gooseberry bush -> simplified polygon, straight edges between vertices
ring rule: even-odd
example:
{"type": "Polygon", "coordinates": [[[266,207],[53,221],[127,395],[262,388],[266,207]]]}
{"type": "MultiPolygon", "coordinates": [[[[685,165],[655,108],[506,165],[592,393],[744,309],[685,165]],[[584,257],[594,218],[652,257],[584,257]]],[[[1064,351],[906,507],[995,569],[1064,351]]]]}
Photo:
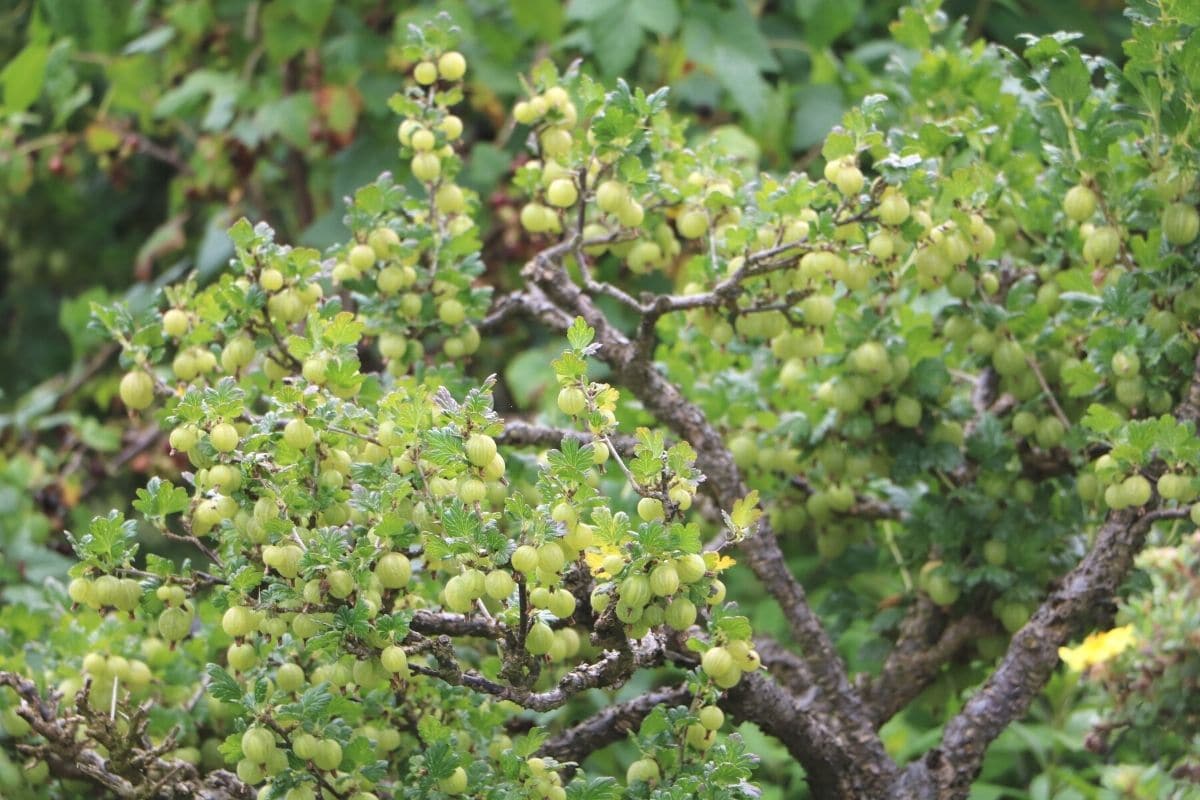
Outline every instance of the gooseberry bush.
{"type": "MultiPolygon", "coordinates": [[[[1059,648],[1114,619],[1119,593],[1143,544],[1189,548],[1182,534],[1197,524],[1200,393],[1194,331],[1200,312],[1200,283],[1195,279],[1200,17],[1188,2],[1135,3],[1123,68],[1080,52],[1068,34],[1032,39],[1022,54],[972,43],[928,1],[905,10],[892,31],[911,56],[825,140],[823,174],[767,175],[667,111],[666,96],[539,64],[511,115],[530,152],[510,174],[529,255],[513,288],[481,257],[480,198],[460,183],[464,60],[444,20],[410,30],[405,86],[393,96],[403,180],[387,172],[348,201],[349,242],[324,252],[278,243],[269,227],[240,220],[229,232],[237,253],[218,280],[166,288],[159,309],[136,315],[121,306],[95,308],[95,320],[123,349],[119,397],[131,413],[159,422],[187,469],[151,479],[125,512],[113,510],[70,538],[77,556],[59,625],[3,663],[4,726],[30,764],[22,784],[31,796],[70,797],[89,783],[120,797],[303,798],[755,798],[755,758],[730,723],[752,722],[788,749],[817,797],[966,798],[992,741],[1023,715],[1059,664],[1059,648]],[[486,339],[528,326],[558,337],[549,402],[537,420],[502,417],[493,393],[509,359],[486,339]],[[971,693],[939,708],[940,741],[903,764],[879,730],[928,691],[972,678],[971,693]],[[740,560],[778,607],[777,639],[751,627],[724,583],[740,560]],[[564,711],[587,690],[613,691],[648,672],[654,687],[576,720],[564,711]],[[619,779],[582,764],[605,746],[629,738],[639,754],[619,779]],[[142,551],[142,530],[193,548],[185,562],[142,551]]],[[[1159,729],[1175,746],[1148,750],[1181,785],[1198,774],[1177,734],[1189,715],[1164,713],[1159,729]]]]}

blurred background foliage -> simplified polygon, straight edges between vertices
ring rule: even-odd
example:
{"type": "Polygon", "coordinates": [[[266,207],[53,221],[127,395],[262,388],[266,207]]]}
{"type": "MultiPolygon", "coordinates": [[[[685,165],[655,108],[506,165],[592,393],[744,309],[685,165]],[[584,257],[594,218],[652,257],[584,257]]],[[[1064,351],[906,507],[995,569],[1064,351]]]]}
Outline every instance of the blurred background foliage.
{"type": "MultiPolygon", "coordinates": [[[[69,562],[61,533],[131,494],[147,471],[172,469],[155,429],[108,413],[116,383],[114,349],[87,325],[91,301],[124,296],[132,304],[152,302],[158,287],[194,269],[202,280],[220,268],[232,252],[224,231],[239,215],[270,222],[282,239],[322,247],[345,238],[343,197],[397,163],[394,119],[385,102],[398,84],[405,25],[446,10],[464,31],[463,48],[472,66],[465,117],[469,147],[467,183],[488,198],[486,256],[495,282],[522,259],[515,203],[496,189],[521,145],[506,111],[523,89],[519,77],[541,58],[648,87],[671,85],[671,102],[769,170],[819,168],[819,144],[846,109],[874,90],[891,59],[912,58],[887,33],[904,5],[900,0],[569,0],[448,0],[398,3],[381,0],[109,0],[17,0],[0,13],[0,407],[0,600],[0,631],[18,623],[12,603],[42,603],[27,586],[64,573],[69,562]]],[[[1070,674],[1057,676],[1025,722],[1013,726],[994,746],[974,798],[1131,798],[1123,786],[1154,787],[1153,767],[1101,764],[1085,747],[1085,737],[1100,718],[1099,697],[1070,674]]],[[[1119,0],[953,0],[943,5],[950,19],[962,18],[968,35],[1016,47],[1022,32],[1081,31],[1083,49],[1118,60],[1128,28],[1119,0]]],[[[962,703],[959,691],[980,674],[940,682],[885,728],[885,740],[898,759],[934,744],[945,711],[962,703]]],[[[750,748],[761,756],[765,800],[799,797],[799,769],[781,748],[749,730],[750,748]]],[[[775,607],[754,596],[749,579],[740,597],[761,629],[770,633],[775,607]]],[[[544,368],[545,354],[534,348],[524,360],[534,373],[544,368]]],[[[527,407],[537,386],[513,380],[525,393],[511,399],[527,407]]],[[[872,661],[845,644],[852,670],[872,661]]]]}

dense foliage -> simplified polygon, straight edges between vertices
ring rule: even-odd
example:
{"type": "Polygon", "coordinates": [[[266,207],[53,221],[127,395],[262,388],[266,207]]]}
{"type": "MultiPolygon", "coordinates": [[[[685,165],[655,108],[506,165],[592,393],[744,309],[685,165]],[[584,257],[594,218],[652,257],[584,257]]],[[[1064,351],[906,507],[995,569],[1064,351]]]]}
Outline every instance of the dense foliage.
{"type": "MultiPolygon", "coordinates": [[[[1134,2],[1121,64],[1082,52],[1071,35],[1030,36],[1017,52],[973,41],[931,1],[900,10],[887,72],[820,144],[821,174],[759,172],[759,150],[730,128],[700,129],[668,108],[668,96],[541,59],[519,83],[501,145],[465,147],[461,106],[476,75],[475,29],[428,13],[382,59],[401,72],[353,113],[398,115],[399,166],[354,191],[345,212],[346,239],[320,246],[286,244],[316,218],[228,226],[231,257],[210,223],[212,263],[134,303],[93,304],[91,333],[119,346],[120,372],[110,388],[132,422],[118,471],[166,432],[170,453],[139,464],[153,473],[128,508],[74,526],[69,582],[51,580],[62,559],[37,547],[54,523],[17,492],[0,510],[15,549],[4,568],[27,578],[0,611],[5,748],[30,762],[22,774],[1,763],[0,783],[26,797],[74,797],[89,783],[122,797],[556,798],[797,796],[801,776],[816,797],[1001,796],[1024,779],[1023,796],[1183,798],[1196,789],[1196,547],[1200,398],[1195,335],[1200,296],[1195,274],[1200,15],[1190,2],[1134,2]],[[1037,770],[1002,735],[1035,705],[1048,730],[1070,718],[1077,747],[1036,741],[1037,770]],[[1083,692],[1102,698],[1102,716],[1073,714],[1083,692]],[[489,206],[503,246],[487,245],[479,222],[489,206]],[[619,768],[601,751],[628,738],[619,768]],[[1080,750],[1086,745],[1116,766],[1101,769],[1080,750]],[[516,276],[494,257],[525,264],[516,276]]],[[[327,19],[279,18],[258,56],[287,64],[327,19]]],[[[5,459],[5,485],[39,485],[63,460],[48,451],[5,459]]],[[[571,4],[603,72],[630,68],[601,43],[606,10],[571,4]]],[[[281,192],[289,179],[265,159],[221,188],[281,192]]],[[[81,434],[110,449],[121,444],[114,427],[72,420],[81,434]]],[[[257,117],[222,134],[215,155],[233,157],[229,137],[272,129],[257,117]]],[[[298,133],[293,147],[335,147],[330,128],[298,133]]],[[[236,117],[205,83],[206,111],[236,117]]],[[[666,36],[682,23],[651,18],[641,24],[666,36]]]]}

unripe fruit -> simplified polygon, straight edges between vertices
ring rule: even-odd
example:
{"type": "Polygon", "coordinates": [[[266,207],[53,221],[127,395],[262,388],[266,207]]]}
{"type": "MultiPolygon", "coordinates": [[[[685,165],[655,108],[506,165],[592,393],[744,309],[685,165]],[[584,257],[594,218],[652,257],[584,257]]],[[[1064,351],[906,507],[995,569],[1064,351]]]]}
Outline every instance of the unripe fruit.
{"type": "Polygon", "coordinates": [[[439,789],[446,794],[455,795],[462,794],[467,790],[468,784],[468,775],[462,767],[456,767],[453,773],[439,782],[439,789]]]}
{"type": "Polygon", "coordinates": [[[435,195],[435,205],[438,211],[448,215],[462,213],[466,207],[466,200],[461,188],[454,184],[448,183],[440,186],[435,195]]]}
{"type": "Polygon", "coordinates": [[[533,655],[546,655],[555,642],[555,637],[551,628],[543,622],[538,621],[531,626],[527,634],[525,645],[528,652],[533,655]]]}
{"type": "Polygon", "coordinates": [[[135,580],[126,578],[119,580],[117,587],[117,591],[112,604],[119,610],[128,612],[134,610],[140,602],[142,592],[140,584],[135,580]]]}
{"type": "Polygon", "coordinates": [[[661,776],[660,768],[655,760],[648,758],[643,758],[633,762],[628,768],[626,774],[627,784],[632,784],[640,782],[653,784],[658,782],[661,776]]]}
{"type": "Polygon", "coordinates": [[[1093,231],[1084,243],[1082,254],[1087,263],[1097,266],[1106,266],[1112,264],[1120,250],[1120,234],[1116,229],[1110,226],[1101,226],[1093,231]]]}
{"type": "Polygon", "coordinates": [[[551,599],[551,591],[548,587],[540,586],[533,589],[529,594],[529,603],[534,607],[540,609],[545,609],[549,607],[551,599]]]}
{"type": "Polygon", "coordinates": [[[276,682],[279,688],[286,692],[296,692],[304,683],[305,677],[303,669],[299,665],[292,663],[285,663],[279,667],[276,673],[276,682]]]}
{"type": "Polygon", "coordinates": [[[1062,422],[1057,417],[1051,416],[1042,419],[1037,425],[1036,438],[1038,445],[1043,448],[1048,449],[1055,447],[1061,443],[1065,435],[1066,430],[1062,422]]]}
{"type": "Polygon", "coordinates": [[[940,606],[949,606],[956,602],[960,594],[960,590],[945,575],[938,572],[927,575],[924,588],[927,594],[934,603],[940,606]]]}
{"type": "Polygon", "coordinates": [[[467,460],[476,467],[485,467],[489,465],[497,453],[496,443],[492,437],[482,434],[476,433],[467,438],[465,445],[467,460]]]}
{"type": "Polygon", "coordinates": [[[568,591],[560,589],[551,593],[550,601],[547,607],[550,612],[560,619],[568,619],[573,615],[576,607],[576,601],[573,595],[568,591]]]}
{"type": "Polygon", "coordinates": [[[367,244],[358,244],[351,248],[347,258],[347,261],[351,268],[361,273],[373,267],[377,258],[377,254],[374,248],[367,244]]]}
{"type": "Polygon", "coordinates": [[[983,552],[984,558],[987,563],[993,566],[1001,566],[1007,562],[1007,547],[1004,542],[996,539],[991,539],[984,543],[983,552]]]}
{"type": "Polygon", "coordinates": [[[611,602],[611,595],[605,590],[597,589],[592,592],[589,599],[590,605],[594,613],[601,614],[608,608],[611,602]]]}
{"type": "Polygon", "coordinates": [[[173,308],[164,312],[162,320],[163,333],[167,336],[173,338],[179,338],[186,334],[189,327],[189,318],[187,313],[181,309],[173,308]]]}
{"type": "Polygon", "coordinates": [[[410,165],[413,176],[423,182],[430,183],[436,181],[440,174],[441,159],[433,152],[419,152],[413,158],[410,165]]]}
{"type": "Polygon", "coordinates": [[[565,563],[565,556],[562,549],[558,543],[553,540],[542,545],[537,549],[538,563],[538,568],[547,573],[555,573],[561,571],[565,563]]]}
{"type": "Polygon", "coordinates": [[[247,759],[260,764],[265,763],[276,748],[274,736],[269,730],[259,727],[250,727],[243,733],[241,743],[242,752],[247,759]]]}
{"type": "Polygon", "coordinates": [[[166,608],[158,618],[157,626],[160,635],[169,642],[176,642],[186,637],[190,631],[192,620],[192,612],[180,607],[166,608]]]}
{"type": "Polygon", "coordinates": [[[244,672],[254,667],[258,659],[257,654],[253,645],[248,643],[244,644],[235,644],[230,646],[227,651],[227,662],[232,669],[237,672],[244,672]]]}
{"type": "Polygon", "coordinates": [[[239,435],[236,428],[232,424],[223,422],[216,425],[210,430],[209,437],[210,442],[214,448],[219,452],[230,452],[236,448],[239,440],[239,435]]]}
{"type": "Polygon", "coordinates": [[[1121,485],[1126,506],[1142,506],[1149,502],[1152,492],[1152,488],[1149,481],[1139,473],[1125,479],[1121,485]]]}
{"type": "Polygon", "coordinates": [[[628,198],[628,191],[624,184],[611,180],[600,183],[596,190],[596,201],[599,208],[608,213],[615,213],[624,205],[628,198]]]}
{"type": "Polygon", "coordinates": [[[880,199],[878,209],[879,219],[884,225],[897,226],[903,223],[910,216],[910,206],[906,198],[899,190],[890,187],[884,191],[880,199]]]}
{"type": "Polygon", "coordinates": [[[252,610],[242,606],[231,606],[224,614],[222,618],[222,627],[226,634],[235,638],[241,638],[254,631],[257,626],[256,616],[252,610]]]}
{"type": "Polygon", "coordinates": [[[442,301],[438,306],[438,315],[440,320],[445,324],[449,326],[456,326],[462,323],[465,319],[465,309],[461,302],[455,299],[452,298],[442,301]]]}
{"type": "Polygon", "coordinates": [[[93,586],[92,582],[86,578],[80,577],[72,580],[68,586],[68,594],[73,603],[88,605],[93,596],[93,586]]]}
{"type": "Polygon", "coordinates": [[[542,133],[540,138],[541,150],[544,156],[551,158],[558,158],[566,155],[570,150],[573,140],[571,134],[561,128],[550,128],[542,133]]]}
{"type": "Polygon", "coordinates": [[[492,459],[483,469],[482,472],[484,479],[490,481],[497,481],[504,476],[506,467],[505,461],[501,455],[497,454],[492,459]]]}
{"type": "Polygon", "coordinates": [[[473,608],[474,600],[468,586],[461,576],[454,576],[448,580],[444,589],[445,604],[448,609],[457,613],[467,613],[473,608]]]}
{"type": "Polygon", "coordinates": [[[329,592],[334,598],[343,599],[347,597],[353,592],[356,587],[354,578],[348,571],[341,569],[335,569],[329,573],[326,579],[329,586],[329,592]]]}
{"type": "Polygon", "coordinates": [[[576,416],[580,414],[585,410],[587,403],[586,395],[582,389],[574,386],[569,386],[560,390],[557,399],[557,403],[560,410],[569,416],[576,416]]]}
{"type": "Polygon", "coordinates": [[[311,446],[315,439],[315,433],[311,426],[302,418],[294,418],[285,425],[283,432],[283,438],[286,444],[297,450],[304,450],[311,446]]]}
{"type": "Polygon", "coordinates": [[[644,575],[635,574],[623,579],[618,588],[618,594],[622,602],[629,607],[637,609],[643,608],[649,601],[652,593],[649,581],[644,575]]]}
{"type": "Polygon", "coordinates": [[[682,212],[676,220],[676,226],[680,235],[687,239],[696,239],[702,236],[707,232],[709,223],[707,214],[701,209],[689,209],[682,212]]]}
{"type": "Polygon", "coordinates": [[[726,648],[718,646],[711,648],[702,655],[701,666],[703,671],[711,677],[716,677],[727,674],[735,668],[734,660],[726,648]]]}
{"type": "Polygon", "coordinates": [[[664,613],[664,621],[673,629],[679,631],[685,630],[695,623],[697,616],[696,606],[686,597],[680,596],[671,601],[664,613]]]}
{"type": "Polygon", "coordinates": [[[578,192],[573,181],[568,178],[559,178],[551,182],[546,192],[546,199],[552,205],[561,208],[566,208],[574,205],[578,198],[578,192]]]}
{"type": "Polygon", "coordinates": [[[330,771],[336,770],[342,761],[342,748],[336,740],[328,739],[318,740],[311,759],[319,769],[330,771]]]}
{"type": "Polygon", "coordinates": [[[1195,241],[1200,231],[1200,215],[1193,205],[1182,203],[1172,203],[1163,211],[1162,226],[1164,236],[1170,244],[1177,246],[1185,246],[1195,241]]]}
{"type": "Polygon", "coordinates": [[[715,741],[715,734],[707,729],[702,725],[693,723],[687,726],[685,733],[685,740],[688,745],[702,752],[706,751],[715,741]]]}
{"type": "Polygon", "coordinates": [[[438,68],[433,62],[423,61],[417,64],[413,71],[413,77],[416,82],[422,85],[429,85],[435,82],[438,77],[438,68]]]}
{"type": "Polygon", "coordinates": [[[253,785],[261,782],[265,777],[265,773],[262,766],[248,758],[244,758],[238,762],[236,769],[237,776],[244,782],[253,785]]]}
{"type": "Polygon", "coordinates": [[[485,578],[485,593],[494,600],[503,600],[509,598],[515,588],[515,581],[506,570],[498,569],[489,572],[485,578]]]}
{"type": "Polygon", "coordinates": [[[259,284],[266,292],[274,292],[278,291],[282,288],[284,281],[282,273],[274,268],[269,268],[262,270],[259,276],[259,284]]]}
{"type": "Polygon", "coordinates": [[[840,193],[845,196],[849,196],[854,195],[861,191],[865,182],[864,176],[857,166],[849,164],[840,169],[837,173],[834,181],[840,193]]]}
{"type": "Polygon", "coordinates": [[[699,710],[698,714],[701,725],[709,731],[715,731],[720,729],[723,725],[725,716],[722,710],[717,706],[705,706],[699,710]]]}
{"type": "Polygon", "coordinates": [[[651,589],[654,595],[662,597],[670,596],[678,590],[680,581],[674,565],[668,563],[664,563],[654,568],[649,577],[651,589]]]}
{"type": "Polygon", "coordinates": [[[1129,378],[1137,375],[1140,371],[1140,359],[1136,352],[1132,350],[1123,350],[1115,353],[1111,360],[1111,366],[1113,371],[1118,377],[1125,378],[1129,378]]]}
{"type": "Polygon", "coordinates": [[[381,663],[384,669],[391,673],[396,674],[407,673],[408,665],[406,652],[400,647],[396,645],[390,645],[383,650],[381,657],[381,663]]]}
{"type": "Polygon", "coordinates": [[[319,740],[311,734],[306,732],[301,732],[292,737],[291,743],[293,752],[300,758],[306,761],[311,760],[317,749],[319,744],[319,740]]]}
{"type": "Polygon", "coordinates": [[[656,498],[644,497],[639,500],[637,507],[638,516],[643,520],[648,522],[655,521],[661,521],[665,519],[665,512],[662,501],[656,498]]]}
{"type": "Polygon", "coordinates": [[[119,395],[124,405],[130,409],[136,411],[144,410],[153,403],[154,389],[154,382],[150,375],[141,370],[132,370],[123,376],[119,385],[119,395]]]}
{"type": "Polygon", "coordinates": [[[440,56],[437,65],[437,69],[438,73],[443,80],[450,81],[458,81],[464,77],[467,67],[467,63],[465,57],[460,53],[456,51],[448,51],[440,56]]]}
{"type": "Polygon", "coordinates": [[[916,427],[920,422],[923,413],[920,402],[911,396],[901,395],[896,398],[893,408],[894,419],[899,426],[911,428],[916,427]]]}
{"type": "Polygon", "coordinates": [[[487,494],[487,487],[481,480],[474,478],[465,478],[460,483],[458,489],[458,495],[464,504],[471,506],[484,500],[487,494]]]}
{"type": "Polygon", "coordinates": [[[455,141],[460,137],[463,131],[463,122],[458,116],[452,115],[448,115],[439,123],[438,127],[443,133],[449,141],[455,141]]]}
{"type": "Polygon", "coordinates": [[[707,570],[707,566],[702,556],[698,554],[687,554],[678,559],[675,564],[677,574],[681,583],[686,584],[691,584],[696,582],[704,576],[707,570]]]}
{"type": "Polygon", "coordinates": [[[194,425],[186,424],[177,427],[173,429],[169,437],[169,442],[173,450],[186,453],[191,450],[196,444],[199,438],[199,431],[194,425]]]}
{"type": "Polygon", "coordinates": [[[1077,185],[1068,190],[1064,198],[1063,207],[1066,215],[1071,219],[1077,222],[1084,222],[1093,215],[1097,206],[1097,197],[1089,187],[1082,185],[1077,185]]]}
{"type": "Polygon", "coordinates": [[[410,138],[411,147],[415,150],[420,152],[424,152],[433,150],[436,144],[436,137],[432,132],[425,128],[421,128],[413,132],[410,138]]]}
{"type": "Polygon", "coordinates": [[[403,553],[384,553],[376,566],[374,573],[379,580],[379,584],[385,589],[403,589],[413,577],[413,565],[403,553]]]}
{"type": "Polygon", "coordinates": [[[525,575],[530,575],[538,568],[539,560],[538,550],[530,545],[520,545],[513,553],[511,557],[511,563],[514,569],[525,575]]]}

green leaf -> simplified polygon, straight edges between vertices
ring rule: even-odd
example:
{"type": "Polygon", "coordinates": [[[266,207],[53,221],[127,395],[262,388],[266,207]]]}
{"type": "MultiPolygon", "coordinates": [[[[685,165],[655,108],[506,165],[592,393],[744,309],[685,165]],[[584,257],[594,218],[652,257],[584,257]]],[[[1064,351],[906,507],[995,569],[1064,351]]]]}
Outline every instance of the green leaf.
{"type": "Polygon", "coordinates": [[[568,800],[619,800],[623,792],[623,787],[612,777],[594,777],[586,778],[581,775],[566,788],[568,800]]]}
{"type": "Polygon", "coordinates": [[[680,21],[680,12],[676,0],[654,0],[654,2],[634,2],[631,9],[633,19],[643,28],[662,36],[670,36],[678,28],[680,21]]]}
{"type": "Polygon", "coordinates": [[[743,616],[726,616],[719,619],[715,624],[716,630],[724,633],[726,637],[732,640],[743,640],[750,639],[752,635],[752,627],[748,618],[743,616]]]}
{"type": "Polygon", "coordinates": [[[448,726],[433,715],[423,715],[420,719],[417,726],[419,736],[427,745],[431,745],[435,743],[449,738],[451,730],[448,726]]]}
{"type": "Polygon", "coordinates": [[[1051,93],[1068,103],[1076,103],[1085,99],[1088,95],[1091,87],[1090,80],[1090,74],[1083,62],[1078,50],[1071,48],[1062,62],[1053,66],[1050,70],[1047,87],[1051,93]]]}
{"type": "Polygon", "coordinates": [[[357,344],[360,339],[365,328],[365,324],[354,314],[346,310],[337,314],[331,322],[327,325],[322,333],[322,339],[325,343],[333,346],[357,344]]]}
{"type": "Polygon", "coordinates": [[[0,81],[3,85],[4,108],[10,113],[21,112],[30,107],[37,99],[41,93],[45,79],[50,50],[46,43],[34,42],[29,44],[10,60],[0,73],[0,81]]]}
{"type": "Polygon", "coordinates": [[[793,108],[791,146],[796,150],[805,150],[824,139],[841,119],[844,109],[842,92],[838,87],[830,85],[806,85],[797,89],[793,95],[793,108]]]}
{"type": "Polygon", "coordinates": [[[729,517],[733,525],[742,530],[750,528],[762,517],[763,513],[759,507],[759,495],[757,490],[752,490],[747,496],[735,502],[729,517]]]}
{"type": "Polygon", "coordinates": [[[543,41],[552,41],[560,36],[564,20],[563,4],[558,0],[508,0],[514,19],[518,26],[543,41]]]}
{"type": "Polygon", "coordinates": [[[209,679],[208,693],[221,702],[232,703],[242,703],[243,693],[242,689],[235,679],[225,670],[218,665],[210,663],[205,669],[209,679]]]}
{"type": "Polygon", "coordinates": [[[1121,416],[1106,406],[1094,402],[1089,407],[1081,422],[1086,427],[1099,434],[1108,434],[1119,428],[1126,422],[1121,416]]]}
{"type": "Polygon", "coordinates": [[[949,383],[951,378],[950,374],[941,359],[926,358],[917,363],[913,368],[910,379],[918,395],[927,400],[936,401],[949,383]]]}
{"type": "Polygon", "coordinates": [[[584,351],[593,340],[596,332],[586,323],[582,317],[577,316],[570,327],[567,332],[567,338],[570,346],[577,351],[584,351]]]}
{"type": "Polygon", "coordinates": [[[136,490],[137,499],[132,503],[133,507],[146,517],[152,519],[161,519],[170,514],[179,513],[187,509],[189,502],[189,493],[182,487],[177,487],[170,483],[157,477],[150,478],[145,488],[136,490]]]}

